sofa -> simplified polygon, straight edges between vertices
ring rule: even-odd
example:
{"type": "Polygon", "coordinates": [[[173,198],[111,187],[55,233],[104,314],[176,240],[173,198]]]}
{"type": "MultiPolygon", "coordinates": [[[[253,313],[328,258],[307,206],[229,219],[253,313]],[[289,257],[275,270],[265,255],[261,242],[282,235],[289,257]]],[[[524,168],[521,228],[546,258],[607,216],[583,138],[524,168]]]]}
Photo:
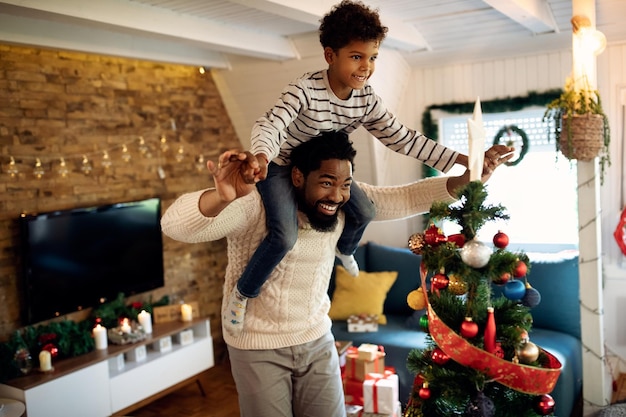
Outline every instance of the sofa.
{"type": "MultiPolygon", "coordinates": [[[[406,299],[409,292],[419,287],[419,269],[421,256],[414,254],[407,248],[396,248],[369,242],[359,247],[355,255],[362,273],[350,284],[355,289],[349,301],[345,295],[334,297],[338,273],[347,274],[336,267],[328,291],[331,298],[331,317],[333,321],[332,331],[336,340],[352,341],[355,346],[365,343],[381,345],[385,352],[385,366],[392,366],[398,375],[400,400],[404,405],[409,398],[415,376],[407,369],[406,362],[410,350],[426,346],[426,334],[419,328],[419,318],[424,311],[415,311],[408,307],[406,299]],[[384,300],[382,310],[387,324],[379,324],[377,332],[348,332],[346,320],[334,318],[337,308],[351,305],[356,310],[377,297],[384,300]],[[381,291],[369,286],[368,281],[387,280],[388,276],[382,272],[397,272],[397,277],[391,286],[383,285],[381,291]]],[[[532,309],[533,323],[529,336],[531,341],[554,355],[563,364],[555,389],[549,394],[554,398],[556,405],[554,416],[567,417],[579,415],[578,404],[582,391],[582,353],[579,300],[578,257],[576,251],[563,254],[535,254],[527,253],[531,261],[528,281],[541,295],[541,303],[532,309]]],[[[494,294],[498,296],[499,287],[494,286],[494,294]]]]}

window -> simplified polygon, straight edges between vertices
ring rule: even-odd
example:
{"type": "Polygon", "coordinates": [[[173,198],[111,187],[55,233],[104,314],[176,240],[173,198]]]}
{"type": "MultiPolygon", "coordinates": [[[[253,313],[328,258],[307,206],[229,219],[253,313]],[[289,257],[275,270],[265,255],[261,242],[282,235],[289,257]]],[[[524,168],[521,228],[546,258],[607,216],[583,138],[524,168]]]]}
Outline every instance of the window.
{"type": "MultiPolygon", "coordinates": [[[[489,195],[487,203],[493,205],[500,204],[505,207],[510,217],[509,221],[489,222],[479,231],[478,238],[484,242],[491,242],[493,235],[500,229],[510,237],[509,250],[514,250],[550,252],[578,248],[577,180],[576,165],[555,151],[554,137],[549,142],[547,124],[542,121],[544,109],[529,109],[515,112],[482,114],[486,132],[486,149],[490,146],[499,130],[504,126],[514,125],[523,130],[528,138],[528,151],[518,164],[511,166],[501,166],[486,184],[489,195]]],[[[439,136],[445,145],[467,155],[468,149],[467,119],[472,115],[456,116],[439,118],[439,136]]],[[[517,149],[521,148],[521,137],[512,131],[509,137],[517,149]]],[[[450,224],[441,225],[445,234],[457,233],[456,225],[450,224]]],[[[461,173],[462,167],[456,167],[448,174],[453,175],[461,173]]],[[[499,142],[506,143],[504,136],[499,142]]]]}

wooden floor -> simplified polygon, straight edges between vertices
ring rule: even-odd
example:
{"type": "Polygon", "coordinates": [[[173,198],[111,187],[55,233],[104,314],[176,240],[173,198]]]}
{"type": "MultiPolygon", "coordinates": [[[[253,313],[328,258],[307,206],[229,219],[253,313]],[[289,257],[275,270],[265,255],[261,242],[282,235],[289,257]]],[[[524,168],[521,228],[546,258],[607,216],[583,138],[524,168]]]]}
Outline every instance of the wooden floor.
{"type": "Polygon", "coordinates": [[[127,415],[133,417],[235,417],[239,416],[238,398],[234,382],[231,375],[229,363],[227,362],[218,364],[209,370],[203,380],[202,384],[192,383],[181,388],[127,415]],[[204,396],[200,387],[204,387],[204,396]]]}

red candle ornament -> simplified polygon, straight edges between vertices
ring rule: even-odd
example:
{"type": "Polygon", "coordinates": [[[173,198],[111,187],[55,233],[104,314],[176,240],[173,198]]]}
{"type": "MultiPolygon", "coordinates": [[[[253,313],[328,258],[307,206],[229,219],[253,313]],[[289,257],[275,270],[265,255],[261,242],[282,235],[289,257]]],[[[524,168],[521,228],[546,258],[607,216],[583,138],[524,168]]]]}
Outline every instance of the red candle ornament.
{"type": "Polygon", "coordinates": [[[484,350],[494,355],[496,351],[496,326],[493,307],[487,307],[487,321],[485,326],[484,335],[484,350]]]}

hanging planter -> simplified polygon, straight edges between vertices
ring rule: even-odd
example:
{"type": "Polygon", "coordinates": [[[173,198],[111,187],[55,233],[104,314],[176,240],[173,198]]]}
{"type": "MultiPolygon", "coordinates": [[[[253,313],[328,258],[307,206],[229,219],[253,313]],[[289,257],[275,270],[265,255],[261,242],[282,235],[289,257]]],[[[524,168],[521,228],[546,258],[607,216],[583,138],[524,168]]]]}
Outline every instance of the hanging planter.
{"type": "Polygon", "coordinates": [[[602,115],[594,114],[587,114],[583,115],[573,115],[569,117],[566,115],[562,116],[561,123],[561,133],[558,146],[561,152],[566,158],[570,159],[585,161],[590,161],[601,155],[604,145],[604,119],[602,115]]]}
{"type": "Polygon", "coordinates": [[[565,157],[571,160],[592,161],[596,156],[600,158],[601,180],[603,184],[605,170],[610,164],[609,148],[610,140],[610,132],[608,120],[602,108],[600,96],[598,91],[587,87],[575,91],[573,80],[568,79],[564,90],[560,96],[548,104],[547,109],[544,114],[544,121],[552,122],[550,126],[551,130],[549,138],[555,137],[556,150],[561,152],[565,157]]]}

